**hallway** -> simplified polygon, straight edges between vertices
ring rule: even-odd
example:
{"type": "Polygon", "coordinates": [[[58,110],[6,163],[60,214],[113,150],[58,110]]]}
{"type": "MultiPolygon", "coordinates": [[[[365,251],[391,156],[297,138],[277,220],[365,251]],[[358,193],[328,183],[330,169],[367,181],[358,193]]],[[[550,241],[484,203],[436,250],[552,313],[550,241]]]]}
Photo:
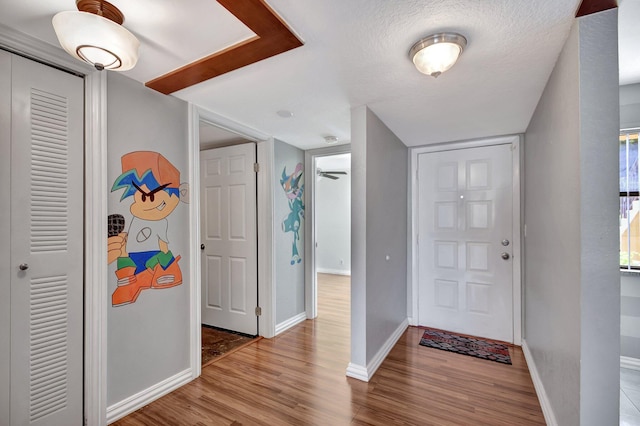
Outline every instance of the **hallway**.
{"type": "Polygon", "coordinates": [[[345,374],[350,352],[349,303],[349,277],[320,274],[318,282],[318,319],[308,320],[275,338],[260,340],[203,369],[202,376],[189,384],[115,423],[120,426],[161,424],[166,425],[296,425],[307,424],[330,425],[387,425],[395,422],[418,425],[459,425],[463,424],[520,425],[539,425],[545,422],[520,348],[511,351],[513,365],[509,366],[418,346],[422,330],[412,327],[407,329],[369,384],[348,378],[345,374]]]}

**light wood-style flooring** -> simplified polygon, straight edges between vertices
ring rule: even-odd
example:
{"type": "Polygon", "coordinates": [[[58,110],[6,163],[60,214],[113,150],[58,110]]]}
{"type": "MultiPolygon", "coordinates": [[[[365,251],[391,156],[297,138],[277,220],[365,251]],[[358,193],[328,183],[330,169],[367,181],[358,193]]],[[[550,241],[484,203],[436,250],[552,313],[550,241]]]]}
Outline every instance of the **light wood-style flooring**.
{"type": "Polygon", "coordinates": [[[203,369],[202,377],[117,422],[118,426],[155,425],[470,425],[543,425],[544,420],[521,349],[516,347],[511,352],[512,366],[418,346],[422,330],[412,327],[407,330],[368,384],[345,376],[350,350],[349,277],[319,274],[318,305],[319,316],[316,320],[308,320],[273,339],[263,339],[240,350],[203,369]]]}

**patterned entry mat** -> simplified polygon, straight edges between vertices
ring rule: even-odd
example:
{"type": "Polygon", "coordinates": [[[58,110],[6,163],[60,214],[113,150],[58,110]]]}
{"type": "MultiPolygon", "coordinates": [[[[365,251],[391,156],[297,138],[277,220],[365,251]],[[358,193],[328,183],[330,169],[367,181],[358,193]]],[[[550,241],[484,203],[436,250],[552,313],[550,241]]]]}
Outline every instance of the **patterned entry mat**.
{"type": "Polygon", "coordinates": [[[446,331],[429,328],[426,328],[420,342],[420,345],[433,348],[466,355],[497,362],[512,365],[509,353],[509,348],[507,345],[484,339],[461,335],[446,331]]]}

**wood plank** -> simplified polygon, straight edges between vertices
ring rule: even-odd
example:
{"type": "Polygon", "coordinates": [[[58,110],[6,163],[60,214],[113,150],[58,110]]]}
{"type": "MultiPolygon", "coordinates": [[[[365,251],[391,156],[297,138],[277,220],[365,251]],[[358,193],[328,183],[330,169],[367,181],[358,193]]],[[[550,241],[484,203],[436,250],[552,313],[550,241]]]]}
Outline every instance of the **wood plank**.
{"type": "Polygon", "coordinates": [[[419,346],[423,329],[412,327],[405,332],[370,382],[366,383],[346,377],[345,373],[350,357],[350,277],[318,274],[318,319],[305,321],[273,339],[263,339],[236,352],[204,369],[200,378],[117,422],[118,426],[131,426],[155,424],[172,425],[293,425],[320,424],[343,425],[458,425],[462,424],[493,425],[545,425],[544,420],[522,351],[518,346],[510,348],[512,366],[419,346]]]}
{"type": "Polygon", "coordinates": [[[304,45],[278,15],[262,0],[218,0],[218,2],[256,34],[256,36],[221,51],[217,52],[149,81],[145,85],[164,94],[169,94],[215,77],[304,45]]]}
{"type": "Polygon", "coordinates": [[[579,17],[595,13],[614,8],[618,7],[617,0],[582,0],[575,17],[579,17]]]}

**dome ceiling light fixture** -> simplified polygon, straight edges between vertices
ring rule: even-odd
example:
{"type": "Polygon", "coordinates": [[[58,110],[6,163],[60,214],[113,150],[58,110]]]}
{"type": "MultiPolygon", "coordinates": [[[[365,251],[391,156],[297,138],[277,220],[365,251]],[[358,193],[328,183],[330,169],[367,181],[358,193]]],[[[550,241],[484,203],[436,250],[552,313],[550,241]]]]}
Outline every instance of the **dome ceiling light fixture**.
{"type": "Polygon", "coordinates": [[[467,42],[465,37],[457,33],[444,32],[431,35],[416,42],[411,48],[409,52],[409,56],[418,70],[422,73],[436,78],[441,74],[449,69],[454,65],[466,46],[467,42]]]}
{"type": "Polygon", "coordinates": [[[56,14],[51,21],[61,46],[72,56],[91,65],[100,71],[104,69],[119,71],[130,70],[136,65],[140,43],[136,37],[122,26],[125,17],[120,10],[109,2],[102,0],[77,0],[76,5],[79,11],[64,11],[56,14]]]}
{"type": "Polygon", "coordinates": [[[324,139],[326,143],[330,145],[335,144],[340,140],[337,137],[332,135],[327,135],[329,136],[324,136],[324,139]]]}

